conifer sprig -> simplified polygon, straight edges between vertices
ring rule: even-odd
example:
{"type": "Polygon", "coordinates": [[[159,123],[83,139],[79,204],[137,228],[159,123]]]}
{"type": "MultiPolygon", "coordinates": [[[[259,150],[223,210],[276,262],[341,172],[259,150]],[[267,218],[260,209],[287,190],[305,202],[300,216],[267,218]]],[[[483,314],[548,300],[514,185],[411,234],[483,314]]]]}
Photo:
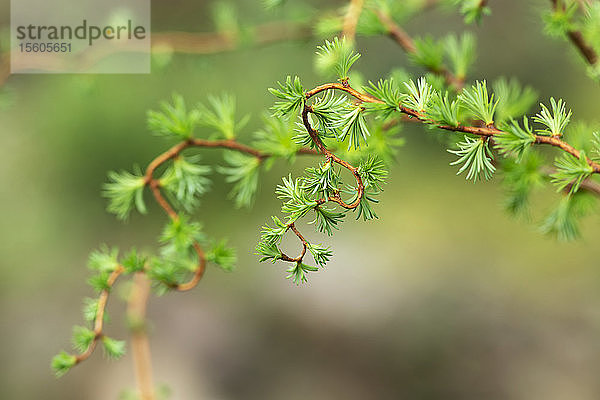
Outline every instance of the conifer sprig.
{"type": "Polygon", "coordinates": [[[580,151],[579,157],[577,158],[565,153],[555,161],[556,171],[552,176],[552,182],[556,185],[558,190],[561,191],[570,186],[569,192],[572,193],[577,192],[582,182],[590,176],[594,171],[592,167],[588,164],[586,155],[584,151],[580,151]]]}
{"type": "Polygon", "coordinates": [[[463,105],[476,119],[482,120],[486,125],[494,125],[494,115],[498,100],[494,98],[494,94],[489,95],[488,92],[486,81],[477,81],[474,85],[469,88],[466,88],[458,97],[462,106],[463,105]]]}
{"type": "Polygon", "coordinates": [[[559,137],[562,136],[565,129],[570,120],[572,114],[572,110],[566,111],[566,106],[562,98],[557,101],[553,98],[550,98],[551,107],[552,111],[549,110],[547,106],[540,102],[541,109],[542,110],[533,117],[533,121],[541,124],[545,126],[545,128],[536,130],[538,133],[555,137],[559,137]]]}
{"type": "Polygon", "coordinates": [[[527,117],[523,117],[523,127],[521,127],[517,121],[511,120],[504,133],[497,135],[495,139],[496,145],[502,155],[514,155],[519,160],[521,160],[528,149],[534,144],[536,139],[529,124],[527,117]]]}
{"type": "MultiPolygon", "coordinates": [[[[502,154],[522,159],[533,144],[547,144],[559,148],[578,160],[577,167],[570,164],[559,163],[555,181],[566,182],[575,192],[591,174],[600,172],[600,165],[583,155],[560,138],[534,134],[526,117],[522,127],[514,121],[503,125],[505,130],[498,129],[494,124],[494,117],[499,101],[488,89],[485,81],[478,81],[471,87],[466,89],[454,100],[447,91],[443,95],[432,87],[423,77],[416,84],[413,80],[403,83],[409,92],[403,95],[388,81],[379,81],[377,85],[371,83],[366,95],[355,90],[347,82],[325,84],[305,92],[306,100],[322,92],[340,90],[352,96],[357,100],[346,120],[353,122],[361,110],[368,110],[370,114],[388,116],[396,110],[424,123],[433,125],[445,130],[466,134],[456,150],[449,150],[460,157],[453,164],[460,164],[459,173],[466,172],[467,180],[490,179],[495,171],[490,138],[494,139],[502,154]],[[463,124],[464,116],[460,111],[461,105],[474,119],[482,121],[486,126],[472,126],[463,124]]],[[[312,209],[317,213],[314,221],[320,230],[331,234],[344,215],[334,216],[319,211],[325,202],[332,201],[347,210],[354,210],[367,219],[377,217],[369,203],[377,202],[375,197],[381,190],[379,183],[374,183],[365,171],[363,166],[355,167],[340,159],[327,149],[323,140],[327,138],[326,129],[318,129],[319,126],[349,126],[333,106],[318,110],[316,128],[311,125],[309,116],[313,111],[311,106],[305,106],[301,115],[305,130],[302,134],[304,144],[314,145],[326,158],[328,166],[333,161],[352,172],[358,185],[346,185],[343,190],[336,189],[341,183],[337,179],[332,187],[327,185],[334,180],[322,169],[308,168],[305,180],[311,195],[320,194],[318,200],[308,196],[295,198],[288,196],[282,211],[291,215],[285,230],[267,228],[256,249],[262,260],[280,260],[294,263],[291,274],[295,282],[305,281],[307,270],[301,266],[309,242],[302,238],[303,250],[299,257],[291,257],[281,252],[276,243],[268,238],[276,236],[279,240],[297,221],[312,209]],[[341,193],[350,195],[349,200],[342,200],[341,193]]],[[[503,119],[518,113],[527,107],[533,93],[529,91],[521,92],[515,83],[505,84],[501,82],[498,86],[502,92],[520,105],[510,110],[503,104],[503,119]]],[[[543,112],[547,125],[560,126],[563,130],[571,113],[561,114],[564,107],[562,101],[553,106],[554,114],[543,112]]],[[[333,94],[326,94],[318,105],[330,103],[335,98],[333,94]]],[[[369,132],[365,124],[355,124],[357,133],[369,132]]],[[[340,138],[351,136],[355,138],[360,136],[347,133],[340,138]]],[[[291,177],[286,182],[292,185],[291,177]]],[[[364,140],[368,143],[368,138],[363,135],[364,140]]]]}
{"type": "Polygon", "coordinates": [[[104,345],[106,355],[110,358],[119,358],[123,355],[125,351],[123,342],[112,339],[105,336],[104,331],[105,310],[108,300],[110,292],[118,277],[126,271],[120,264],[113,265],[112,260],[114,254],[108,255],[104,250],[101,252],[94,252],[91,257],[90,264],[91,268],[100,268],[99,274],[103,275],[107,274],[98,299],[94,304],[95,308],[93,316],[89,314],[91,310],[88,306],[86,310],[86,320],[93,322],[93,329],[78,326],[73,328],[72,342],[73,348],[79,353],[75,355],[62,351],[54,357],[51,363],[52,368],[57,376],[59,377],[68,372],[71,368],[90,357],[99,341],[104,345]],[[101,261],[102,265],[98,264],[100,258],[107,261],[101,261]],[[109,270],[108,265],[112,265],[109,270]]]}
{"type": "Polygon", "coordinates": [[[352,43],[344,38],[340,39],[338,37],[334,37],[332,41],[326,40],[324,44],[317,47],[317,65],[322,71],[334,70],[337,76],[340,81],[347,81],[348,79],[349,71],[353,64],[360,58],[360,54],[354,52],[352,43]]]}
{"type": "Polygon", "coordinates": [[[271,94],[282,100],[277,102],[276,102],[272,108],[274,116],[278,117],[287,115],[297,110],[304,103],[304,93],[303,88],[298,77],[291,78],[291,76],[287,76],[285,83],[278,82],[279,89],[273,88],[268,89],[271,94]]]}
{"type": "MultiPolygon", "coordinates": [[[[514,121],[502,122],[506,117],[522,113],[528,108],[534,93],[529,89],[523,90],[514,82],[498,84],[499,90],[516,103],[511,109],[507,103],[502,104],[501,130],[494,123],[495,112],[500,101],[493,93],[489,93],[485,81],[477,82],[453,99],[448,91],[442,94],[422,78],[416,82],[410,80],[403,85],[409,90],[407,94],[397,95],[394,88],[389,82],[381,81],[366,88],[368,95],[358,92],[346,83],[339,84],[335,83],[324,84],[306,92],[306,99],[324,91],[343,91],[356,98],[355,107],[367,110],[376,117],[380,115],[386,117],[392,113],[394,108],[412,118],[448,131],[467,134],[459,145],[459,150],[450,150],[460,158],[452,164],[460,164],[459,173],[466,171],[467,180],[490,179],[497,167],[493,164],[492,141],[503,155],[521,160],[525,157],[529,148],[537,144],[545,144],[556,147],[578,160],[577,171],[570,164],[567,169],[563,164],[557,164],[558,169],[554,177],[555,182],[567,182],[563,186],[575,191],[582,187],[599,194],[595,184],[587,180],[592,174],[600,173],[600,164],[584,155],[580,159],[580,152],[556,136],[547,136],[534,133],[526,116],[522,126],[514,121]],[[469,125],[464,123],[465,117],[459,106],[463,107],[475,119],[486,125],[469,125]],[[393,108],[391,102],[399,99],[398,106],[393,108]]],[[[356,211],[367,219],[376,218],[370,203],[375,203],[379,189],[368,185],[365,178],[359,176],[357,168],[344,162],[328,150],[319,131],[311,126],[309,117],[311,109],[305,106],[302,115],[305,140],[315,146],[327,159],[335,161],[360,177],[360,185],[347,185],[338,193],[319,200],[319,205],[330,200],[346,209],[356,211]],[[351,195],[347,200],[342,200],[340,194],[351,195]]],[[[275,248],[260,244],[257,248],[267,259],[297,262],[298,257],[292,258],[280,252],[275,248]],[[276,257],[267,255],[262,249],[270,248],[276,257]]],[[[556,125],[565,125],[559,114],[564,105],[558,103],[553,107],[559,112],[547,113],[556,125]]],[[[314,168],[308,171],[309,178],[317,182],[314,168]]],[[[565,113],[566,117],[570,118],[570,113],[565,113]]]]}
{"type": "MultiPolygon", "coordinates": [[[[89,282],[99,295],[85,303],[84,320],[90,325],[74,327],[72,343],[77,355],[62,352],[51,362],[56,374],[61,375],[90,356],[99,342],[108,358],[119,358],[125,353],[125,343],[104,335],[106,302],[118,276],[146,273],[160,293],[172,290],[184,291],[195,287],[202,278],[208,263],[230,271],[236,263],[235,251],[224,241],[208,238],[200,225],[185,214],[199,206],[199,198],[210,190],[210,167],[200,164],[197,156],[183,153],[192,148],[224,148],[226,166],[216,168],[233,187],[232,196],[237,206],[250,206],[257,190],[260,170],[271,166],[276,158],[291,160],[298,154],[320,154],[325,159],[316,167],[308,167],[301,178],[285,177],[276,192],[283,202],[283,219],[272,217],[273,225],[264,225],[257,251],[263,260],[291,262],[288,278],[297,284],[305,282],[309,273],[325,267],[334,254],[330,249],[305,239],[296,224],[307,216],[318,232],[333,235],[350,210],[366,220],[377,218],[373,205],[377,203],[387,176],[385,163],[371,155],[381,149],[365,149],[372,139],[370,121],[401,113],[410,119],[462,136],[457,149],[449,151],[460,158],[451,164],[460,164],[459,173],[467,171],[467,179],[490,179],[496,168],[491,149],[493,144],[507,159],[503,167],[511,196],[508,207],[514,211],[525,210],[531,188],[542,184],[543,177],[550,175],[558,190],[567,193],[546,220],[543,229],[566,240],[578,236],[577,220],[589,210],[586,191],[600,193],[593,175],[600,173],[600,142],[578,150],[562,139],[571,117],[562,99],[550,98],[550,108],[544,105],[532,120],[543,127],[534,131],[525,115],[536,94],[512,81],[499,80],[492,85],[494,93],[488,93],[486,81],[477,81],[456,96],[445,89],[460,90],[474,59],[475,45],[473,36],[412,39],[390,20],[391,11],[366,13],[370,18],[357,25],[358,31],[387,32],[410,54],[410,60],[433,73],[419,79],[381,80],[364,88],[366,94],[353,89],[349,81],[350,69],[360,56],[349,42],[335,38],[317,49],[317,65],[335,74],[340,82],[325,84],[305,92],[299,78],[290,76],[270,92],[279,99],[271,109],[278,119],[300,112],[302,132],[294,137],[287,120],[271,120],[255,137],[254,148],[238,142],[235,137],[249,118],[236,119],[234,97],[210,97],[207,104],[188,109],[180,96],[174,96],[171,104],[162,104],[160,110],[148,112],[148,126],[156,134],[180,141],[155,159],[144,172],[111,172],[103,194],[110,199],[108,209],[124,220],[135,209],[145,214],[144,192],[146,188],[170,218],[159,240],[161,245],[158,255],[150,256],[133,249],[120,258],[116,251],[105,248],[92,254],[89,264],[94,273],[89,282]],[[537,144],[547,144],[563,151],[552,171],[543,170],[541,158],[529,150],[537,144]],[[290,230],[302,245],[299,256],[291,257],[280,250],[282,239],[290,230]],[[198,127],[207,127],[211,130],[209,138],[196,137],[198,127]],[[352,182],[343,182],[341,171],[352,176],[352,182]],[[348,140],[347,150],[335,143],[348,140]],[[313,258],[315,267],[305,261],[306,255],[313,258]],[[513,119],[522,117],[522,126],[513,119]]],[[[584,41],[598,34],[599,9],[589,9],[587,25],[572,24],[573,14],[568,7],[559,10],[555,0],[555,21],[593,66],[597,60],[596,50],[584,41]]],[[[467,21],[477,20],[489,10],[485,1],[457,1],[467,21]]],[[[237,32],[235,19],[221,13],[220,30],[237,32]]]]}
{"type": "Polygon", "coordinates": [[[492,162],[492,156],[487,138],[477,138],[475,139],[465,136],[463,142],[458,143],[459,150],[447,150],[460,157],[449,165],[462,165],[457,174],[467,171],[466,179],[476,181],[483,178],[488,181],[496,170],[492,162]]]}
{"type": "MultiPolygon", "coordinates": [[[[148,124],[154,132],[178,138],[182,140],[154,159],[143,172],[109,172],[109,183],[105,185],[103,195],[109,199],[108,210],[124,220],[134,208],[145,214],[144,191],[148,187],[156,201],[170,218],[159,239],[161,246],[158,256],[148,256],[133,249],[120,258],[116,249],[103,248],[91,254],[89,265],[94,274],[88,282],[98,293],[98,299],[86,299],[84,309],[84,319],[92,327],[80,326],[73,328],[72,346],[78,353],[74,355],[62,352],[53,358],[51,365],[57,376],[62,376],[73,367],[91,356],[99,342],[107,358],[120,358],[125,352],[125,342],[108,337],[104,334],[107,301],[117,278],[123,275],[146,274],[153,282],[159,294],[172,290],[185,291],[194,288],[203,277],[208,262],[226,271],[232,271],[236,261],[235,251],[223,240],[207,239],[199,223],[193,221],[185,214],[198,206],[198,198],[210,190],[210,167],[199,164],[199,156],[182,154],[190,148],[220,148],[226,150],[224,157],[228,166],[216,168],[226,176],[226,181],[235,183],[232,193],[237,206],[250,205],[256,191],[258,180],[258,170],[265,160],[276,158],[289,158],[296,154],[315,154],[311,150],[295,146],[289,151],[281,151],[272,144],[266,146],[271,152],[245,145],[235,140],[236,133],[245,123],[246,118],[236,123],[233,97],[209,98],[212,109],[202,106],[189,110],[180,96],[174,96],[173,105],[162,103],[160,111],[148,112],[148,124]],[[196,138],[192,128],[202,124],[217,131],[215,139],[196,138]],[[204,116],[201,124],[198,120],[199,115],[204,116]],[[162,170],[160,177],[156,176],[158,170],[162,170]]],[[[328,253],[317,246],[314,251],[322,264],[328,253]]],[[[291,274],[297,279],[302,280],[302,271],[291,274]]],[[[275,129],[274,125],[267,125],[266,129],[275,129]]],[[[308,267],[298,267],[303,271],[308,271],[308,267]]],[[[298,89],[292,85],[290,90],[298,89]]]]}

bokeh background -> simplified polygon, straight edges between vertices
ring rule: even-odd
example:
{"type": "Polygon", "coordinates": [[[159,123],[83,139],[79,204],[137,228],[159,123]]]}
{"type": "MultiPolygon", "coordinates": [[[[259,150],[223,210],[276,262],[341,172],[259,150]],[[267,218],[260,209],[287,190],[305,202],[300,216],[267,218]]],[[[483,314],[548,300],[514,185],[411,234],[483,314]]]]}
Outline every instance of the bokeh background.
{"type": "MultiPolygon", "coordinates": [[[[149,311],[155,380],[169,385],[174,399],[600,399],[600,261],[597,239],[600,233],[597,214],[584,221],[582,241],[563,244],[540,234],[535,224],[510,218],[502,209],[503,194],[498,177],[487,183],[471,184],[447,165],[453,157],[419,127],[406,126],[402,134],[407,144],[400,150],[378,210],[381,219],[366,223],[348,220],[341,231],[327,241],[336,252],[326,271],[311,275],[309,283],[298,288],[286,279],[283,265],[259,264],[253,251],[261,225],[281,206],[272,193],[284,172],[298,172],[313,161],[304,158],[291,167],[283,162],[262,177],[256,205],[250,210],[236,210],[226,198],[229,188],[218,175],[197,216],[213,237],[227,237],[238,250],[239,266],[233,274],[211,269],[194,292],[151,298],[149,311]]],[[[253,114],[251,123],[239,137],[242,141],[260,126],[260,114],[273,102],[265,89],[288,74],[299,74],[307,88],[322,81],[313,68],[313,52],[320,39],[308,39],[209,55],[175,55],[168,63],[156,62],[151,75],[11,75],[6,85],[12,103],[0,112],[1,153],[0,296],[1,373],[0,399],[113,399],[135,384],[130,356],[116,362],[105,361],[100,352],[59,380],[49,369],[50,357],[68,345],[72,325],[81,323],[81,299],[93,293],[85,283],[87,255],[100,244],[151,249],[166,217],[154,207],[148,216],[136,216],[124,225],[107,213],[99,191],[108,171],[145,164],[169,145],[147,131],[144,113],[177,91],[192,103],[224,91],[236,94],[240,112],[253,114]]],[[[465,27],[457,12],[428,11],[404,26],[413,35],[469,30],[477,34],[479,56],[472,79],[514,76],[538,89],[542,99],[561,96],[574,111],[575,120],[597,120],[600,88],[585,76],[585,67],[568,43],[544,37],[540,14],[548,1],[490,1],[494,13],[480,26],[465,27]]],[[[212,31],[209,1],[153,1],[153,30],[212,31]]],[[[397,66],[409,67],[404,53],[388,38],[358,39],[358,49],[364,54],[356,68],[373,81],[397,66]]],[[[265,12],[258,1],[236,1],[241,21],[250,24],[285,18],[285,12],[265,12]]],[[[109,303],[111,337],[126,338],[122,301],[115,295],[109,303]]],[[[312,1],[306,8],[328,9],[344,5],[338,1],[312,1]]],[[[9,1],[1,0],[1,25],[9,25],[9,1]]],[[[219,163],[219,152],[206,152],[205,161],[219,163]]]]}

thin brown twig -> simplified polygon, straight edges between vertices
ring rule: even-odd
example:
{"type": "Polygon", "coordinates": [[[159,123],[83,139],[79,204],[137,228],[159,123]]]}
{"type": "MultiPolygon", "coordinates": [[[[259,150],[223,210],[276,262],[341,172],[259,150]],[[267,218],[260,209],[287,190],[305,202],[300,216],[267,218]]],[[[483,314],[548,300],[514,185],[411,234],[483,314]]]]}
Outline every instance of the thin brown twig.
{"type": "MultiPolygon", "coordinates": [[[[407,54],[415,54],[417,50],[413,40],[410,35],[392,20],[388,15],[378,9],[375,12],[379,19],[386,29],[389,37],[393,39],[407,54]]],[[[429,68],[430,72],[434,73],[443,77],[448,85],[453,87],[457,90],[461,90],[464,85],[464,77],[455,76],[447,67],[443,65],[437,68],[429,68]]]]}
{"type": "MultiPolygon", "coordinates": [[[[589,178],[585,178],[579,186],[580,190],[584,190],[593,194],[600,196],[600,183],[589,178]]],[[[545,177],[549,179],[556,171],[554,168],[548,167],[543,167],[539,170],[545,177]]],[[[563,190],[563,193],[566,195],[570,194],[573,186],[574,182],[567,184],[563,190]]]]}
{"type": "Polygon", "coordinates": [[[283,261],[297,263],[301,263],[306,253],[308,245],[307,241],[295,226],[295,223],[292,223],[287,226],[287,229],[292,230],[293,232],[298,238],[302,244],[302,249],[300,255],[294,258],[292,258],[280,250],[281,256],[281,260],[283,261]]]}
{"type": "MultiPolygon", "coordinates": [[[[364,195],[364,184],[357,168],[337,156],[332,152],[326,148],[317,131],[311,125],[308,116],[313,110],[312,106],[307,104],[307,100],[320,93],[329,90],[340,88],[349,93],[357,99],[364,102],[382,103],[382,101],[368,95],[360,93],[349,86],[347,80],[340,83],[324,84],[305,92],[305,100],[302,112],[302,120],[305,127],[313,142],[321,154],[324,155],[327,161],[334,162],[340,165],[352,173],[357,185],[357,190],[356,199],[351,203],[346,203],[341,197],[338,192],[325,198],[318,199],[314,208],[316,209],[327,202],[333,202],[348,210],[356,209],[360,204],[364,195]]],[[[294,223],[290,223],[287,228],[292,230],[302,243],[303,247],[300,255],[296,257],[292,257],[286,254],[279,248],[280,258],[283,261],[298,263],[298,266],[302,261],[306,253],[308,243],[296,227],[294,223]]]]}
{"type": "MultiPolygon", "coordinates": [[[[598,55],[594,48],[588,43],[586,41],[581,31],[577,30],[568,30],[567,33],[568,38],[575,47],[584,58],[589,65],[593,66],[597,64],[598,60],[598,55]]],[[[558,0],[550,0],[553,8],[556,12],[560,8],[564,11],[565,5],[558,0]]]]}
{"type": "MultiPolygon", "coordinates": [[[[231,139],[227,140],[210,140],[191,138],[175,145],[151,161],[147,168],[144,176],[145,184],[149,186],[157,202],[172,220],[176,220],[180,217],[162,195],[160,181],[156,178],[154,178],[154,174],[159,167],[168,161],[177,158],[185,149],[194,147],[203,148],[221,148],[236,151],[254,156],[261,162],[272,155],[260,151],[231,139]]],[[[186,282],[173,285],[172,288],[179,291],[187,291],[192,289],[199,283],[203,276],[206,268],[206,258],[203,250],[199,243],[194,242],[193,246],[198,258],[198,265],[194,271],[192,278],[186,282]]],[[[296,154],[309,155],[315,155],[320,153],[317,150],[306,148],[299,148],[296,154]]]]}
{"type": "MultiPolygon", "coordinates": [[[[465,126],[459,125],[455,126],[439,125],[433,121],[417,111],[401,105],[399,107],[401,112],[411,116],[424,123],[432,124],[441,129],[458,132],[462,132],[484,137],[491,137],[507,133],[493,126],[493,125],[484,127],[474,126],[465,126]]],[[[580,152],[568,143],[562,140],[557,136],[546,136],[534,134],[535,140],[534,144],[546,144],[560,149],[568,153],[577,158],[580,158],[580,152]]],[[[587,162],[593,169],[593,173],[600,173],[600,165],[587,157],[587,162]]]]}
{"type": "MultiPolygon", "coordinates": [[[[488,126],[467,126],[459,125],[455,126],[439,125],[418,111],[409,108],[400,104],[399,107],[400,112],[409,116],[423,123],[436,126],[437,128],[450,131],[467,133],[483,137],[491,137],[507,133],[492,125],[488,126]]],[[[376,103],[383,103],[383,101],[372,96],[363,94],[348,86],[340,83],[330,83],[319,86],[308,94],[318,89],[318,91],[329,90],[340,90],[350,94],[358,100],[365,102],[376,103]]],[[[580,152],[572,146],[559,138],[559,135],[555,136],[546,136],[534,134],[535,140],[534,144],[546,144],[560,149],[568,153],[577,158],[580,158],[580,152]]],[[[600,164],[588,158],[587,163],[593,168],[593,173],[600,174],[600,164]]]]}
{"type": "MultiPolygon", "coordinates": [[[[244,153],[254,156],[262,162],[271,155],[233,140],[209,140],[192,138],[176,144],[158,156],[150,162],[145,172],[144,179],[145,185],[149,187],[157,203],[171,219],[178,220],[179,216],[162,194],[160,180],[154,177],[154,173],[165,163],[178,157],[185,149],[193,147],[206,148],[221,148],[244,153]]],[[[75,356],[75,364],[78,364],[91,356],[95,349],[99,340],[103,337],[103,323],[105,310],[110,292],[118,277],[126,270],[119,264],[111,273],[106,282],[107,288],[101,291],[98,301],[97,310],[94,327],[94,339],[85,351],[75,356]]],[[[144,349],[146,340],[141,336],[136,339],[134,331],[133,340],[134,353],[139,350],[138,359],[136,363],[136,371],[142,375],[138,377],[142,393],[150,393],[146,382],[151,381],[151,373],[149,369],[149,350],[144,349]],[[139,370],[146,367],[147,371],[139,370]]],[[[189,281],[173,285],[171,288],[178,291],[188,291],[195,287],[203,277],[206,267],[206,257],[199,243],[194,242],[193,246],[198,258],[198,265],[189,281]]],[[[140,308],[144,302],[144,308],[148,294],[140,293],[132,293],[132,299],[130,305],[130,310],[135,311],[136,315],[144,317],[145,309],[140,308]]],[[[134,281],[142,285],[140,276],[147,280],[148,265],[135,275],[134,281]]],[[[315,149],[301,148],[296,153],[303,155],[313,155],[320,154],[315,149]]],[[[144,400],[153,398],[146,394],[144,400]]],[[[143,290],[142,286],[134,290],[143,290]]],[[[305,247],[303,253],[307,252],[305,247]]],[[[295,230],[295,226],[290,229],[295,230]]],[[[301,238],[306,245],[306,241],[301,238]]]]}
{"type": "Polygon", "coordinates": [[[357,24],[363,9],[364,0],[350,0],[346,14],[344,18],[343,29],[342,33],[348,40],[353,41],[355,37],[357,24]]]}
{"type": "MultiPolygon", "coordinates": [[[[492,125],[483,127],[477,126],[467,126],[459,125],[455,126],[441,125],[437,124],[423,114],[416,110],[411,109],[400,104],[399,107],[400,112],[414,118],[423,123],[432,124],[441,129],[452,131],[467,133],[479,136],[490,137],[505,133],[492,125]]],[[[306,93],[317,93],[326,90],[340,90],[348,93],[357,99],[363,102],[376,103],[383,104],[383,101],[372,96],[361,93],[347,85],[340,83],[329,83],[321,85],[306,93]]],[[[579,151],[557,137],[553,136],[534,135],[536,139],[536,144],[548,144],[552,146],[557,147],[569,153],[578,159],[580,155],[579,151]]],[[[600,173],[600,165],[588,158],[588,164],[594,169],[594,173],[600,173]]]]}
{"type": "Polygon", "coordinates": [[[111,289],[112,289],[118,277],[124,272],[124,268],[119,264],[111,273],[108,278],[106,284],[107,288],[101,291],[98,301],[94,325],[94,338],[86,350],[86,351],[75,356],[75,364],[78,364],[88,358],[94,351],[97,345],[97,342],[103,337],[104,315],[111,289]]]}

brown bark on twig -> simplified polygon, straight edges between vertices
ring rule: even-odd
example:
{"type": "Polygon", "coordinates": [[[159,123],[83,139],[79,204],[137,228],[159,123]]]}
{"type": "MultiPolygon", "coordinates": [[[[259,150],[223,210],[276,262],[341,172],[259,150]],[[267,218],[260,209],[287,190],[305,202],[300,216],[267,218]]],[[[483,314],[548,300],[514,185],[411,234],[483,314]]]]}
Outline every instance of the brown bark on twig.
{"type": "MultiPolygon", "coordinates": [[[[386,29],[389,37],[393,39],[407,54],[415,54],[417,51],[413,40],[407,32],[406,32],[399,26],[387,15],[381,11],[377,11],[376,13],[380,21],[386,29]]],[[[455,76],[446,66],[442,66],[434,69],[432,68],[428,69],[433,73],[442,76],[448,85],[453,87],[457,90],[461,90],[464,84],[464,78],[455,76]]]]}
{"type": "MultiPolygon", "coordinates": [[[[566,32],[569,39],[574,46],[578,51],[584,58],[589,65],[594,66],[598,61],[598,55],[594,49],[590,44],[586,42],[581,32],[577,30],[571,30],[566,32]]],[[[560,7],[564,11],[565,5],[558,0],[550,0],[552,4],[553,9],[557,11],[560,7]]]]}

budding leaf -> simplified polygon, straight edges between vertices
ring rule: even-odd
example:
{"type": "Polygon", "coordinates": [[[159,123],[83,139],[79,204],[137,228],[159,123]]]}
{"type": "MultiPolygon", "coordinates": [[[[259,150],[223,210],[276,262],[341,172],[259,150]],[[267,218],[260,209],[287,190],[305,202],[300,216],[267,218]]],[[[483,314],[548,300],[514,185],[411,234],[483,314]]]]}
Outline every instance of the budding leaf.
{"type": "Polygon", "coordinates": [[[307,265],[301,262],[297,262],[289,269],[286,271],[290,274],[286,278],[291,280],[297,285],[298,285],[307,281],[306,274],[310,272],[314,272],[318,271],[318,268],[307,265]]]}
{"type": "Polygon", "coordinates": [[[118,267],[119,263],[117,259],[118,255],[118,249],[116,248],[109,249],[106,245],[102,245],[99,250],[92,251],[89,257],[88,263],[88,267],[92,270],[100,272],[112,272],[118,267]]]}
{"type": "Polygon", "coordinates": [[[498,147],[500,153],[506,156],[511,155],[515,156],[518,161],[522,159],[528,150],[535,141],[535,137],[529,125],[527,117],[523,117],[523,127],[521,127],[517,121],[511,120],[510,125],[506,126],[504,133],[495,136],[495,142],[497,149],[498,147]]]}
{"type": "Polygon", "coordinates": [[[414,110],[420,112],[426,111],[427,109],[434,91],[431,85],[427,81],[424,77],[420,77],[416,84],[411,78],[408,82],[404,82],[405,87],[408,89],[408,95],[404,97],[404,103],[409,107],[414,110]]]}

